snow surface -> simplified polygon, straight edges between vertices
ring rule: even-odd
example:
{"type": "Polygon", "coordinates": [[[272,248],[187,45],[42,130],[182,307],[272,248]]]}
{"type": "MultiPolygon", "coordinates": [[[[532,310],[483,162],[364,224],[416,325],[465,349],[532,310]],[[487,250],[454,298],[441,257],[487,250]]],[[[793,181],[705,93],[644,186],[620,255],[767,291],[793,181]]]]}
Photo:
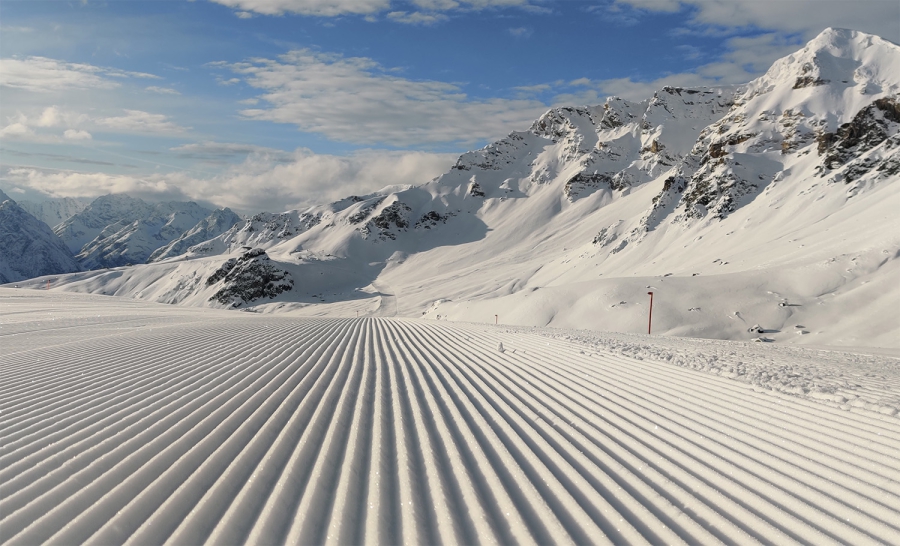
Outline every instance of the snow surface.
{"type": "Polygon", "coordinates": [[[895,544],[900,533],[900,360],[890,356],[839,354],[799,347],[578,332],[386,318],[308,318],[166,306],[127,299],[51,291],[0,289],[0,524],[0,542],[7,544],[438,543],[895,544]],[[738,367],[772,378],[745,382],[738,367]],[[796,373],[800,392],[778,387],[796,373]],[[821,397],[801,390],[822,384],[821,397]]]}

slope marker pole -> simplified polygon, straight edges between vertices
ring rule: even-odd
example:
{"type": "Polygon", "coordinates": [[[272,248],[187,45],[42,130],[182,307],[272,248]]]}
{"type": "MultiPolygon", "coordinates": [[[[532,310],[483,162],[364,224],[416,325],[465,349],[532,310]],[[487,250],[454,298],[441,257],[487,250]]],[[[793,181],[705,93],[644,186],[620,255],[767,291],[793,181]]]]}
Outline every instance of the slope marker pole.
{"type": "Polygon", "coordinates": [[[499,324],[498,323],[498,315],[495,314],[495,325],[499,324]]]}
{"type": "Polygon", "coordinates": [[[651,332],[652,318],[653,293],[653,292],[652,291],[647,293],[650,295],[650,305],[649,309],[648,328],[648,336],[651,332]]]}

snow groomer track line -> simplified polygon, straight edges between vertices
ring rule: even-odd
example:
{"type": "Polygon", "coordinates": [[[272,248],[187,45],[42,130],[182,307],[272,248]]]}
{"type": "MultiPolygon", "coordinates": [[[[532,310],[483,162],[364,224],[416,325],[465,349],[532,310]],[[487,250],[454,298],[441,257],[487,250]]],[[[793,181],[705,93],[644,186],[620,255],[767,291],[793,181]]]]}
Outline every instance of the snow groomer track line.
{"type": "Polygon", "coordinates": [[[598,352],[588,353],[574,343],[488,327],[381,318],[304,319],[164,311],[137,303],[116,316],[88,323],[65,319],[3,323],[0,374],[0,540],[5,544],[228,544],[643,543],[896,544],[900,538],[900,419],[845,411],[790,396],[760,393],[736,381],[679,367],[598,352]]]}

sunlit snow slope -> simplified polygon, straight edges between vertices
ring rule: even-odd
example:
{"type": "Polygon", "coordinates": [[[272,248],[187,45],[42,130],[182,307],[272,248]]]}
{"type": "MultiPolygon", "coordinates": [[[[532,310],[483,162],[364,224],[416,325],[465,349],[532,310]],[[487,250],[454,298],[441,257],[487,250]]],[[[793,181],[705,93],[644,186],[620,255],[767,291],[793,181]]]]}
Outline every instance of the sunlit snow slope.
{"type": "Polygon", "coordinates": [[[499,314],[501,323],[637,333],[646,331],[648,291],[655,292],[654,332],[674,336],[744,340],[760,337],[779,343],[900,348],[900,233],[896,217],[900,204],[900,46],[872,35],[845,29],[827,29],[796,52],[777,61],[764,75],[742,86],[719,88],[663,87],[641,103],[610,97],[601,105],[552,108],[527,128],[462,156],[447,173],[416,186],[390,186],[374,193],[281,213],[260,213],[233,225],[229,221],[153,258],[154,263],[34,279],[22,285],[68,291],[123,296],[163,303],[325,316],[387,315],[492,323],[499,314]]]}
{"type": "MultiPolygon", "coordinates": [[[[646,358],[641,359],[541,334],[498,327],[383,318],[299,318],[171,307],[115,298],[0,288],[0,520],[0,542],[11,544],[287,543],[384,544],[561,543],[761,543],[862,544],[895,543],[900,535],[900,419],[849,405],[845,411],[800,397],[758,389],[731,379],[646,358]]],[[[897,359],[872,356],[872,373],[859,382],[898,392],[897,359]]],[[[763,357],[775,366],[795,364],[806,349],[767,346],[763,357]]]]}

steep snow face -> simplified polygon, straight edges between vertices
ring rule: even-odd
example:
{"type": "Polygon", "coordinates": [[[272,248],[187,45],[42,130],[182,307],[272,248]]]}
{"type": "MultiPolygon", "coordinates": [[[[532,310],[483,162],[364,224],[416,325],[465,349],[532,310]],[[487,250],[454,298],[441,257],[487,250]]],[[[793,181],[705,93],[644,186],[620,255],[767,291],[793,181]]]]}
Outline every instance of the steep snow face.
{"type": "Polygon", "coordinates": [[[154,207],[141,200],[123,194],[100,196],[83,210],[55,227],[54,231],[66,244],[73,254],[78,254],[84,246],[93,240],[112,224],[126,225],[152,214],[154,207]]]}
{"type": "Polygon", "coordinates": [[[47,225],[24,210],[4,193],[0,190],[0,283],[14,282],[38,276],[77,272],[82,270],[66,246],[52,231],[47,225]]]}
{"type": "Polygon", "coordinates": [[[828,182],[855,182],[858,187],[896,175],[899,158],[895,144],[900,108],[900,47],[877,37],[844,29],[828,29],[796,53],[777,61],[766,74],[743,87],[735,97],[734,104],[725,116],[703,130],[690,153],[654,201],[654,206],[644,221],[644,230],[653,229],[671,214],[673,222],[690,221],[706,217],[721,219],[752,200],[770,184],[792,178],[822,177],[828,182]],[[819,159],[812,162],[806,157],[810,153],[819,159]]]}
{"type": "Polygon", "coordinates": [[[92,269],[100,267],[115,267],[123,265],[146,262],[157,249],[181,237],[184,233],[204,220],[212,212],[194,203],[169,202],[156,205],[148,214],[131,222],[122,221],[111,224],[102,230],[91,242],[84,246],[76,257],[85,268],[92,269]]]}
{"type": "Polygon", "coordinates": [[[212,239],[224,233],[243,220],[236,214],[228,208],[214,210],[210,215],[166,245],[159,248],[150,255],[148,262],[159,261],[181,255],[191,247],[212,239]]]}
{"type": "Polygon", "coordinates": [[[67,220],[76,214],[82,211],[90,204],[90,200],[66,197],[64,198],[51,198],[40,202],[26,201],[19,201],[17,202],[20,207],[48,225],[52,228],[67,220]]]}

